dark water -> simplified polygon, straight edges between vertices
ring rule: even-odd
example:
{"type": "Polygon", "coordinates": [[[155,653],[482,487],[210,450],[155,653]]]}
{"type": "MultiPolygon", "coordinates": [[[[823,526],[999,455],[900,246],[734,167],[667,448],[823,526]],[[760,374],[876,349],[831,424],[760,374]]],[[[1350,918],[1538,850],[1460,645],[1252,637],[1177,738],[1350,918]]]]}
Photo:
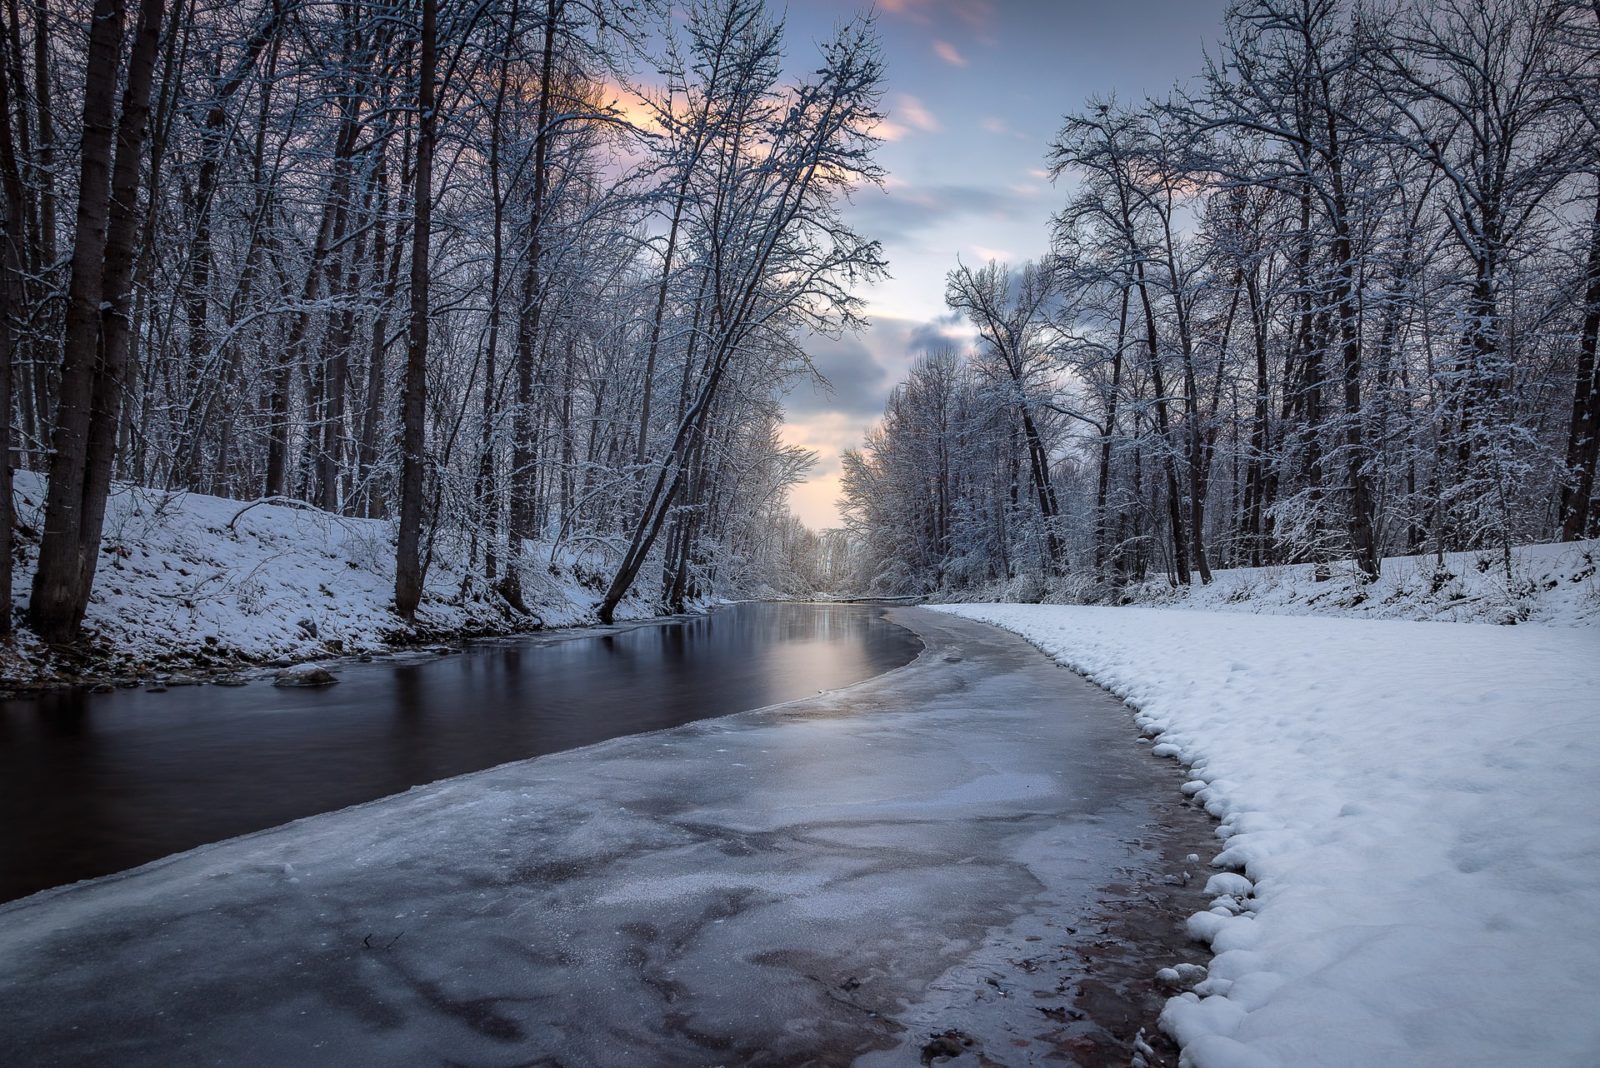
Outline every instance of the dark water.
{"type": "Polygon", "coordinates": [[[883,620],[883,609],[858,605],[740,604],[705,616],[577,639],[485,643],[461,654],[422,662],[350,664],[340,669],[340,684],[321,690],[280,689],[261,679],[244,688],[192,687],[165,692],[62,693],[0,703],[0,901],[134,866],[188,848],[406,790],[413,786],[515,760],[793,699],[856,682],[910,661],[921,646],[914,635],[883,620]]]}

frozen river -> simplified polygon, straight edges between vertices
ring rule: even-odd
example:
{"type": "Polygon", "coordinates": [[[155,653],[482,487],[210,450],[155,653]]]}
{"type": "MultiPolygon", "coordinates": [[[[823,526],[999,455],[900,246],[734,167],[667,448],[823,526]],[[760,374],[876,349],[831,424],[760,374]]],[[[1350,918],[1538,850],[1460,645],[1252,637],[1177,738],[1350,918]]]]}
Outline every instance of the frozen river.
{"type": "Polygon", "coordinates": [[[320,690],[274,689],[266,678],[242,689],[201,686],[95,694],[80,690],[0,702],[0,902],[68,882],[115,872],[182,850],[404,791],[410,787],[520,759],[793,699],[853,683],[908,662],[920,646],[910,632],[884,621],[882,609],[858,605],[749,603],[661,623],[472,645],[458,655],[340,666],[340,685],[320,690]]]}
{"type": "Polygon", "coordinates": [[[1180,799],[1178,770],[1137,744],[1128,709],[1013,636],[986,626],[913,608],[890,612],[926,645],[915,661],[843,690],[501,766],[163,860],[133,872],[37,895],[0,908],[0,1024],[15,1064],[708,1065],[916,1064],[945,1050],[972,1064],[1128,1064],[1132,1036],[1161,1006],[1155,968],[1200,952],[1181,943],[1179,918],[1200,905],[1201,876],[1184,887],[1185,855],[1210,839],[1209,823],[1180,799]]]}

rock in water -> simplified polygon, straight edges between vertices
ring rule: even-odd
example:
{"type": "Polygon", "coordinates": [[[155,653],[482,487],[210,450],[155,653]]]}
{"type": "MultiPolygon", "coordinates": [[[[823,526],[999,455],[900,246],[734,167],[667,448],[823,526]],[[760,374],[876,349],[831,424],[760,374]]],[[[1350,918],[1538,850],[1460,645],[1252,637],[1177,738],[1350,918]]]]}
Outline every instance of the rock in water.
{"type": "Polygon", "coordinates": [[[285,669],[276,674],[274,685],[281,687],[320,687],[335,684],[338,680],[333,674],[323,667],[312,664],[305,664],[285,669]]]}

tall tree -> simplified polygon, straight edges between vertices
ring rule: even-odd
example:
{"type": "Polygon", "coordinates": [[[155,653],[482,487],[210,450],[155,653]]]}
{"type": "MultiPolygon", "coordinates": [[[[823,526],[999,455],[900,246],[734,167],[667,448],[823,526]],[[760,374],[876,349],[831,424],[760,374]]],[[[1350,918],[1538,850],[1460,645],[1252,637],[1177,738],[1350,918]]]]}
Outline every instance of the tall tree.
{"type": "Polygon", "coordinates": [[[138,188],[155,62],[164,12],[163,0],[143,0],[128,62],[120,115],[114,109],[125,14],[120,0],[96,0],[91,16],[88,70],[85,83],[76,236],[73,253],[61,379],[40,554],[30,604],[30,622],[42,638],[59,643],[77,636],[93,584],[120,420],[130,344],[130,294],[140,217],[138,188]]]}
{"type": "Polygon", "coordinates": [[[420,555],[425,470],[427,381],[430,315],[430,241],[432,229],[433,163],[436,136],[437,0],[421,0],[419,43],[416,158],[413,167],[413,211],[408,346],[402,397],[401,466],[396,563],[395,605],[398,615],[412,622],[422,594],[425,564],[420,555]]]}

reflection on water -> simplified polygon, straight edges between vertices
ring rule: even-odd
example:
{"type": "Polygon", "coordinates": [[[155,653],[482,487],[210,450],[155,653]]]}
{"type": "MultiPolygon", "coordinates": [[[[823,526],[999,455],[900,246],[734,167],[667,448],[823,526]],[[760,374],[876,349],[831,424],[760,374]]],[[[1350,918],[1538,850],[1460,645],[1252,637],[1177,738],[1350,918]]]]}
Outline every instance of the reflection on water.
{"type": "Polygon", "coordinates": [[[242,689],[203,687],[93,695],[76,691],[0,703],[0,900],[126,868],[187,848],[403,791],[412,786],[518,759],[796,698],[861,680],[909,661],[920,647],[911,633],[885,622],[879,608],[850,605],[742,604],[701,617],[575,640],[486,643],[460,655],[425,662],[350,664],[341,670],[341,684],[324,690],[278,690],[262,680],[242,689]]]}

